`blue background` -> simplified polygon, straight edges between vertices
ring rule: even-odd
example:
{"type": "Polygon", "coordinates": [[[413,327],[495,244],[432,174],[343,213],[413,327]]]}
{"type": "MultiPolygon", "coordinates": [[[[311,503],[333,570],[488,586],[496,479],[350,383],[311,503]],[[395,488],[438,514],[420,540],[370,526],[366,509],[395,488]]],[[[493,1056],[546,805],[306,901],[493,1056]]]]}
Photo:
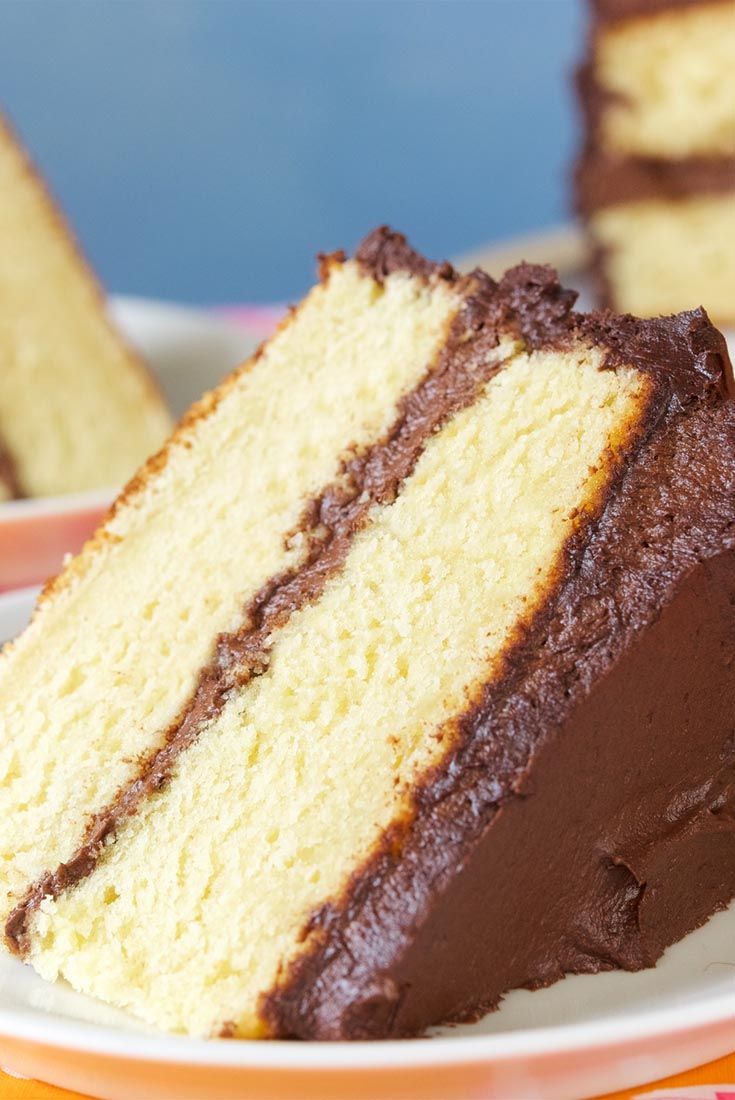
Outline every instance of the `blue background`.
{"type": "Polygon", "coordinates": [[[386,221],[403,230],[424,251],[437,258],[565,219],[568,211],[567,177],[577,128],[569,77],[582,44],[582,0],[240,0],[0,0],[0,98],[53,185],[104,282],[117,291],[202,302],[285,300],[298,297],[313,277],[315,251],[353,246],[371,226],[386,221]]]}

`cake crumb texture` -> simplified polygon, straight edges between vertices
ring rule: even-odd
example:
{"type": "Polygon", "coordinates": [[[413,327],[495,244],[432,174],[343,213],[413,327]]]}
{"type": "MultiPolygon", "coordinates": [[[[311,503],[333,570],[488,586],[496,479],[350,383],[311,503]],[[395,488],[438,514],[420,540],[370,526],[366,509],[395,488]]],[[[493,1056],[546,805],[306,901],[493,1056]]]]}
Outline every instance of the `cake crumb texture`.
{"type": "Polygon", "coordinates": [[[302,932],[314,907],[338,896],[387,830],[409,811],[412,787],[452,746],[452,720],[502,667],[502,656],[519,623],[542,601],[561,564],[564,544],[599,498],[646,405],[647,378],[632,369],[602,370],[603,352],[582,347],[567,353],[519,353],[488,384],[480,399],[433,436],[395,503],[381,506],[318,602],[296,613],[275,639],[269,670],[234,696],[181,759],[170,783],[123,826],[95,872],[55,901],[47,899],[36,918],[31,960],[44,977],[64,976],[74,987],[120,1005],[164,1029],[208,1035],[234,1020],[239,1036],[257,1037],[265,1032],[258,1008],[261,994],[275,984],[281,968],[309,945],[302,932]]]}
{"type": "Polygon", "coordinates": [[[653,316],[702,304],[716,317],[735,319],[735,193],[723,195],[695,195],[677,200],[653,199],[611,206],[596,212],[590,217],[590,229],[597,247],[601,248],[606,280],[617,309],[653,316]]]}
{"type": "Polygon", "coordinates": [[[88,816],[103,808],[140,767],[140,758],[156,748],[194,690],[200,670],[210,658],[217,635],[239,624],[248,603],[270,577],[299,562],[307,551],[301,539],[291,537],[310,498],[337,477],[342,458],[382,436],[395,418],[395,403],[426,374],[462,301],[444,282],[431,286],[398,273],[379,286],[352,262],[334,268],[261,353],[195,409],[169,445],[124,494],[104,528],[48,590],[29,629],[0,655],[0,915],[5,919],[30,881],[72,855],[88,816]]]}
{"type": "Polygon", "coordinates": [[[594,56],[595,78],[605,98],[598,139],[603,148],[616,154],[675,159],[687,156],[735,155],[735,76],[732,69],[735,56],[735,3],[700,3],[605,25],[597,38],[594,56]]]}

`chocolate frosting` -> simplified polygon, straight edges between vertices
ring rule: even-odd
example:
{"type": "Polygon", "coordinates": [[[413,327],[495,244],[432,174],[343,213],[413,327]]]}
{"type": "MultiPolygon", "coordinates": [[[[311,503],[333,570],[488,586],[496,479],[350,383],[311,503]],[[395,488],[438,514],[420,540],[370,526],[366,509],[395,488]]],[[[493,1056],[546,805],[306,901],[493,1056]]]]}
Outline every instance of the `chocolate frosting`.
{"type": "Polygon", "coordinates": [[[413,249],[404,235],[393,231],[384,224],[372,232],[361,242],[356,251],[355,258],[366,273],[382,284],[386,278],[397,271],[402,271],[423,279],[437,278],[455,284],[462,279],[448,262],[434,262],[427,259],[413,249]]]}
{"type": "Polygon", "coordinates": [[[577,210],[586,217],[600,208],[652,198],[662,201],[676,201],[698,194],[724,194],[735,191],[735,157],[692,157],[676,161],[647,158],[618,158],[588,149],[578,163],[575,173],[575,190],[577,210]]]}
{"type": "Polygon", "coordinates": [[[453,749],[416,790],[410,815],[392,829],[344,893],[313,914],[304,952],[261,1005],[263,1014],[275,1036],[330,1039],[415,1035],[440,1020],[471,1019],[497,1004],[508,988],[546,985],[567,973],[651,966],[664,949],[730,901],[735,891],[735,742],[733,738],[735,601],[735,407],[727,395],[732,376],[723,340],[699,312],[648,322],[602,314],[568,321],[612,349],[612,359],[635,364],[655,378],[657,395],[636,454],[608,491],[601,514],[567,546],[564,573],[542,611],[519,637],[498,680],[487,684],[458,724],[453,749]]]}
{"type": "Polygon", "coordinates": [[[343,893],[313,914],[304,932],[304,952],[262,1002],[261,1012],[274,1036],[331,1039],[410,1035],[440,1020],[471,1018],[494,1004],[512,986],[548,984],[566,972],[651,965],[663,949],[731,899],[735,886],[735,741],[733,736],[735,624],[735,407],[727,395],[731,376],[725,343],[701,311],[653,321],[572,312],[573,295],[562,290],[550,269],[521,266],[497,284],[485,275],[462,276],[418,259],[401,238],[382,229],[357,253],[364,270],[382,278],[401,268],[425,279],[450,279],[466,298],[433,371],[403,403],[385,440],[345,459],[342,477],[311,503],[302,524],[309,548],[305,565],[267,585],[247,610],[241,630],[223,637],[191,703],[137,780],[94,823],[75,858],[38,882],[7,923],[6,938],[20,952],[28,946],[28,917],[44,895],[57,893],[93,870],[105,838],[169,775],[172,764],[231,690],[268,665],[268,636],[299,606],[319,596],[326,579],[343,562],[351,537],[366,521],[365,500],[391,500],[412,470],[428,433],[472,400],[499,365],[492,354],[502,334],[517,333],[533,347],[565,347],[581,339],[605,348],[607,369],[631,363],[652,379],[647,414],[592,519],[582,523],[566,548],[558,578],[540,612],[520,627],[502,670],[449,725],[446,756],[415,788],[409,814],[391,828],[343,893]]]}

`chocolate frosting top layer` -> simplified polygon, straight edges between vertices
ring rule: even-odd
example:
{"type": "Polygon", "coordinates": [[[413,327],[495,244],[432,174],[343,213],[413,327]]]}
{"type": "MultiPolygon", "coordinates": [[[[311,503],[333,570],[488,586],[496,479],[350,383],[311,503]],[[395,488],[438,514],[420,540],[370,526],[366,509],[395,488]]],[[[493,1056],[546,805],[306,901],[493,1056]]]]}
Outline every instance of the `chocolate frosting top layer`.
{"type": "MultiPolygon", "coordinates": [[[[439,275],[463,286],[469,297],[465,307],[474,327],[486,327],[496,333],[515,335],[531,349],[553,348],[564,349],[578,340],[605,350],[607,366],[614,368],[627,364],[653,375],[660,390],[688,405],[693,399],[705,400],[728,394],[732,372],[726,341],[701,308],[671,317],[642,319],[605,310],[582,313],[574,311],[577,292],[563,288],[553,267],[521,263],[507,272],[498,283],[479,269],[463,277],[446,264],[433,264],[417,254],[402,235],[382,226],[368,236],[355,254],[365,271],[378,280],[386,269],[401,270],[399,256],[405,272],[428,280],[439,275]]],[[[450,344],[445,354],[452,354],[454,349],[450,344]]]]}
{"type": "Polygon", "coordinates": [[[372,232],[360,243],[355,254],[355,259],[370,276],[380,283],[398,270],[423,279],[438,278],[454,283],[459,282],[461,278],[448,262],[434,262],[427,259],[413,249],[404,235],[393,231],[385,224],[372,232]]]}
{"type": "MultiPolygon", "coordinates": [[[[466,975],[482,971],[482,961],[467,934],[465,914],[452,890],[504,814],[534,795],[534,766],[546,752],[567,751],[553,742],[584,701],[653,623],[699,564],[735,550],[735,404],[727,397],[733,376],[724,340],[701,311],[648,321],[602,313],[566,316],[567,338],[582,336],[609,349],[608,366],[626,362],[651,375],[655,395],[633,451],[606,491],[597,520],[581,530],[567,547],[563,571],[541,612],[519,632],[499,677],[486,685],[464,715],[457,717],[450,753],[414,790],[411,812],[387,834],[381,847],[354,876],[345,894],[316,911],[306,931],[308,947],[261,1006],[273,1035],[321,1039],[370,1038],[408,1034],[437,1020],[436,1005],[442,1002],[427,968],[438,954],[447,963],[446,982],[460,969],[467,983],[461,1006],[466,1015],[488,1008],[508,986],[490,986],[487,974],[473,981],[466,975]]],[[[674,931],[642,946],[637,928],[642,887],[628,867],[645,866],[643,851],[629,846],[604,872],[611,893],[599,892],[582,912],[571,882],[565,895],[546,899],[565,930],[581,929],[573,953],[547,959],[513,980],[543,985],[569,970],[648,966],[668,943],[708,916],[707,911],[673,921],[674,931]]],[[[515,939],[512,924],[503,927],[502,955],[521,958],[528,945],[515,939]]],[[[475,902],[481,925],[497,880],[479,880],[475,902]]],[[[532,896],[537,868],[529,866],[513,875],[532,896]]],[[[575,775],[567,772],[565,795],[574,816],[575,775]]],[[[540,950],[551,949],[540,927],[535,934],[540,950]]]]}

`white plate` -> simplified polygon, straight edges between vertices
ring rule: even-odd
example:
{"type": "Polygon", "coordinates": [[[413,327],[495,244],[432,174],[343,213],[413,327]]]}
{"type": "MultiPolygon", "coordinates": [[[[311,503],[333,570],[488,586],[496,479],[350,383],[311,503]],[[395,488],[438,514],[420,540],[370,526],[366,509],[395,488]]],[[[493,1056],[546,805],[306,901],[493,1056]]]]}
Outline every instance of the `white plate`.
{"type": "MultiPolygon", "coordinates": [[[[14,959],[0,957],[0,1063],[9,1070],[110,1100],[213,1100],[218,1097],[260,1100],[485,1100],[575,1100],[653,1080],[720,1056],[735,1048],[735,908],[716,916],[703,928],[669,950],[657,968],[637,974],[612,973],[568,978],[547,990],[509,994],[500,1010],[475,1025],[437,1032],[430,1040],[345,1044],[197,1041],[163,1035],[61,984],[47,985],[14,959]]],[[[126,303],[121,306],[123,322],[153,358],[163,363],[170,349],[179,346],[185,358],[190,346],[181,326],[197,315],[143,303],[126,303]]],[[[495,271],[522,255],[557,262],[567,282],[580,282],[566,267],[575,254],[575,240],[564,235],[542,241],[526,240],[514,251],[482,253],[482,260],[495,271]]],[[[35,592],[29,590],[0,597],[0,641],[15,634],[29,616],[35,592]]],[[[236,334],[231,351],[222,352],[222,371],[243,354],[236,334]]],[[[181,362],[178,351],[171,359],[174,377],[181,362]]]]}
{"type": "MultiPolygon", "coordinates": [[[[216,385],[225,374],[254,351],[261,334],[210,312],[142,299],[119,297],[112,300],[112,311],[121,328],[133,345],[139,348],[152,370],[174,415],[178,417],[206,390],[216,385]]],[[[106,490],[0,504],[0,589],[39,582],[57,571],[66,552],[75,552],[94,529],[115,495],[115,487],[106,490]]]]}
{"type": "MultiPolygon", "coordinates": [[[[438,1031],[430,1040],[344,1044],[196,1041],[163,1035],[61,983],[46,984],[28,968],[8,957],[0,957],[0,1061],[7,1069],[112,1100],[138,1100],[139,1096],[192,1100],[209,1100],[213,1097],[321,1097],[434,1100],[509,1100],[573,1100],[663,1076],[726,1053],[735,1043],[735,906],[669,950],[657,968],[636,974],[616,973],[571,977],[539,992],[514,991],[498,1010],[476,1025],[438,1031]]],[[[0,642],[14,636],[28,620],[37,589],[0,596],[0,642]]]]}

